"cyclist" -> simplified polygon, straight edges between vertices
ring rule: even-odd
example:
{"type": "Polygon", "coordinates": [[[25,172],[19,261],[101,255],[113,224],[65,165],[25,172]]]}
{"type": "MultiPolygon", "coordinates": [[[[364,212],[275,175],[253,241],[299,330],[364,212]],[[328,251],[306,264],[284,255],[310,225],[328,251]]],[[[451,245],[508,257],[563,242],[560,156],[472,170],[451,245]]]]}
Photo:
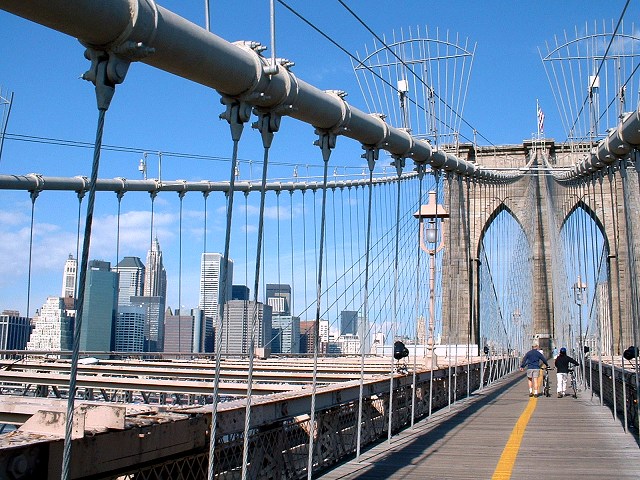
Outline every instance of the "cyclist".
{"type": "Polygon", "coordinates": [[[526,373],[528,381],[529,393],[529,397],[538,397],[538,379],[540,372],[540,362],[549,367],[547,360],[543,354],[538,349],[538,345],[533,343],[532,349],[525,354],[520,365],[520,370],[522,371],[526,369],[526,373]]]}
{"type": "Polygon", "coordinates": [[[570,364],[579,365],[579,363],[574,359],[566,354],[566,348],[562,347],[558,356],[555,360],[555,367],[557,371],[557,394],[559,399],[566,395],[565,390],[566,390],[568,373],[570,364]]]}

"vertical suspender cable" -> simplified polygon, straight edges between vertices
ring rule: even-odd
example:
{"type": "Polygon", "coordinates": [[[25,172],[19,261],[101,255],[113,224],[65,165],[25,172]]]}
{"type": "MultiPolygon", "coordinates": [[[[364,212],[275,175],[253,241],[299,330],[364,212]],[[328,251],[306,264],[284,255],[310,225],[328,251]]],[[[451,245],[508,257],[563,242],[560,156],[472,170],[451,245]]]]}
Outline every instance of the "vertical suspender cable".
{"type": "MultiPolygon", "coordinates": [[[[470,333],[472,323],[473,313],[472,300],[474,296],[473,291],[473,284],[472,277],[473,275],[471,247],[471,211],[470,213],[471,203],[470,195],[471,193],[471,179],[467,176],[464,180],[465,187],[460,187],[462,193],[460,195],[462,202],[464,202],[465,214],[464,222],[465,232],[464,230],[466,247],[465,252],[465,267],[467,271],[467,283],[466,290],[468,293],[468,317],[466,321],[470,333]]],[[[458,371],[459,357],[459,351],[457,345],[461,338],[461,319],[457,318],[455,327],[454,336],[456,340],[456,376],[458,371]]],[[[470,343],[467,339],[466,353],[467,359],[467,373],[466,377],[467,391],[469,390],[470,386],[469,370],[468,369],[470,362],[468,358],[469,354],[470,343]]],[[[469,333],[466,334],[468,339],[469,333]]]]}
{"type": "MultiPolygon", "coordinates": [[[[372,209],[373,171],[378,154],[378,150],[374,148],[366,148],[364,156],[367,160],[369,171],[368,196],[367,224],[367,230],[365,244],[365,272],[363,296],[363,321],[365,325],[369,322],[369,268],[370,248],[372,209]]],[[[364,356],[364,349],[361,350],[360,367],[359,398],[357,424],[356,459],[359,459],[361,451],[361,433],[363,409],[363,389],[364,365],[365,361],[364,356]]]]}
{"type": "MultiPolygon", "coordinates": [[[[117,218],[116,241],[116,264],[115,262],[116,268],[119,263],[119,258],[120,236],[120,231],[121,209],[121,201],[125,192],[121,190],[117,192],[117,200],[118,204],[117,209],[117,218]]],[[[118,274],[119,276],[119,271],[118,274]]]]}
{"type": "MultiPolygon", "coordinates": [[[[620,353],[622,353],[621,343],[622,339],[622,311],[621,307],[622,303],[622,293],[619,261],[620,243],[620,239],[618,235],[619,229],[619,217],[616,209],[617,201],[614,201],[614,190],[616,189],[614,172],[614,166],[608,168],[608,175],[609,204],[611,208],[612,230],[614,233],[613,243],[615,263],[615,275],[617,287],[618,300],[616,303],[617,310],[618,330],[618,341],[616,346],[615,334],[612,315],[611,326],[612,356],[617,348],[620,353]]],[[[622,381],[622,389],[625,420],[625,425],[627,425],[627,413],[628,415],[627,401],[626,382],[622,381]]],[[[623,359],[622,368],[624,373],[624,361],[623,359]]]]}
{"type": "MultiPolygon", "coordinates": [[[[77,223],[76,246],[76,271],[77,271],[80,252],[80,240],[81,218],[81,210],[82,200],[84,196],[85,191],[83,190],[78,192],[78,214],[77,223]]],[[[74,304],[77,298],[78,286],[78,275],[76,275],[75,283],[74,288],[74,304]]],[[[119,204],[118,208],[120,208],[120,199],[119,204]]],[[[118,228],[118,235],[119,233],[119,226],[118,228]]],[[[118,222],[119,220],[119,214],[118,216],[118,222]]]]}
{"type": "MultiPolygon", "coordinates": [[[[632,267],[633,277],[635,288],[635,294],[634,299],[637,309],[632,319],[633,344],[636,348],[636,354],[638,351],[640,340],[640,308],[638,296],[640,293],[640,287],[637,283],[638,279],[638,275],[636,263],[635,249],[634,247],[632,261],[633,259],[632,267]]],[[[636,403],[637,412],[635,417],[640,419],[640,367],[638,354],[633,361],[635,369],[635,381],[636,403]]],[[[633,157],[629,160],[631,161],[636,175],[636,180],[640,179],[640,175],[638,175],[638,151],[637,149],[632,152],[633,157]]],[[[628,206],[625,201],[625,213],[630,219],[634,218],[627,211],[628,206]]],[[[631,235],[627,225],[627,235],[631,235]]],[[[635,192],[637,196],[640,192],[635,192]]]]}
{"type": "MultiPolygon", "coordinates": [[[[299,342],[300,334],[299,327],[297,333],[294,328],[294,323],[295,313],[294,304],[296,299],[295,276],[294,278],[295,268],[294,258],[295,254],[294,234],[293,223],[294,219],[293,212],[293,197],[294,191],[290,190],[290,231],[290,243],[291,249],[290,253],[291,263],[291,295],[290,304],[291,328],[292,336],[297,335],[297,339],[298,345],[297,352],[300,352],[300,347],[299,342]]],[[[295,338],[293,341],[295,347],[295,338]]]]}
{"type": "MultiPolygon", "coordinates": [[[[453,311],[451,291],[451,286],[453,274],[451,252],[449,252],[449,272],[447,276],[447,295],[449,299],[449,310],[447,313],[447,373],[448,378],[447,407],[451,410],[452,394],[454,403],[456,398],[456,387],[457,383],[456,378],[455,371],[451,372],[451,339],[451,331],[453,327],[452,315],[453,311]],[[453,390],[451,382],[454,381],[453,390]]],[[[453,174],[449,173],[447,177],[449,196],[448,202],[450,214],[458,216],[460,223],[458,226],[458,233],[460,224],[465,221],[462,216],[460,197],[460,177],[456,177],[457,183],[456,193],[458,193],[458,199],[456,203],[458,207],[458,211],[454,213],[452,210],[453,200],[452,183],[451,178],[453,174]]],[[[453,228],[453,222],[449,221],[447,226],[449,230],[446,235],[450,242],[454,237],[452,236],[453,228]]],[[[456,296],[456,314],[458,311],[457,294],[456,296]]],[[[442,321],[444,331],[444,315],[442,321]]],[[[459,259],[456,266],[460,266],[459,259]]],[[[455,362],[452,368],[456,368],[455,362]]],[[[442,285],[444,286],[444,277],[442,285]]]]}
{"type": "MultiPolygon", "coordinates": [[[[434,248],[428,252],[430,259],[430,274],[429,312],[430,320],[435,317],[435,291],[436,257],[438,248],[434,244],[434,248]]],[[[433,386],[434,364],[434,353],[433,348],[435,340],[433,334],[431,323],[429,325],[429,336],[428,343],[430,343],[429,348],[431,355],[429,362],[429,367],[430,371],[429,378],[429,397],[428,416],[431,417],[433,408],[433,386]]],[[[441,171],[436,169],[433,173],[436,196],[435,194],[436,206],[435,217],[438,218],[438,213],[437,208],[439,204],[440,177],[441,171]]],[[[438,231],[441,227],[441,223],[436,220],[435,225],[436,234],[435,236],[436,240],[442,234],[438,231]]],[[[435,367],[437,371],[437,363],[435,367]]]]}
{"type": "Polygon", "coordinates": [[[315,407],[316,399],[317,379],[318,357],[320,345],[320,335],[319,329],[321,305],[322,281],[322,265],[324,250],[325,238],[326,198],[328,171],[328,163],[333,148],[335,148],[336,137],[334,133],[323,131],[318,131],[319,139],[315,144],[321,148],[324,163],[323,176],[321,218],[319,250],[316,292],[315,336],[315,343],[313,364],[312,394],[309,427],[309,442],[307,476],[308,480],[311,480],[313,471],[313,456],[314,436],[320,433],[315,422],[315,407]]]}
{"type": "MultiPolygon", "coordinates": [[[[183,199],[187,191],[182,191],[178,193],[179,197],[179,245],[179,266],[178,289],[178,307],[179,311],[178,318],[178,357],[182,351],[181,332],[181,327],[182,323],[181,319],[184,314],[181,301],[182,285],[182,232],[183,210],[183,199]]],[[[189,352],[190,348],[186,350],[189,352]]]]}
{"type": "Polygon", "coordinates": [[[209,32],[211,31],[210,18],[210,4],[209,0],[205,0],[205,29],[209,32]]]}
{"type": "MultiPolygon", "coordinates": [[[[397,307],[399,264],[400,212],[401,190],[402,181],[400,181],[405,161],[403,157],[395,157],[392,165],[396,167],[397,177],[396,215],[395,234],[394,271],[393,300],[393,324],[397,326],[398,316],[398,305],[397,307]]],[[[390,378],[389,418],[388,421],[388,442],[391,438],[393,422],[393,388],[394,376],[392,367],[390,378]]],[[[391,355],[391,363],[393,367],[393,355],[391,355]]],[[[396,338],[392,338],[393,343],[396,338]]],[[[414,347],[414,356],[415,354],[415,345],[414,347]]]]}
{"type": "Polygon", "coordinates": [[[31,204],[30,234],[29,251],[28,273],[27,286],[27,297],[26,314],[26,318],[29,318],[30,305],[31,283],[32,264],[33,242],[34,220],[35,202],[39,194],[39,190],[34,190],[30,192],[31,204]]]}
{"type": "Polygon", "coordinates": [[[230,126],[233,145],[233,150],[230,168],[230,174],[229,187],[227,193],[227,206],[224,253],[221,259],[219,289],[219,313],[216,317],[217,322],[215,347],[216,355],[212,409],[212,423],[209,450],[208,480],[213,480],[215,475],[215,468],[214,459],[217,430],[217,411],[220,379],[222,328],[224,320],[224,304],[227,299],[228,277],[228,265],[230,246],[234,192],[239,142],[245,122],[250,118],[252,108],[248,105],[223,96],[221,101],[226,107],[226,111],[220,117],[226,119],[230,126]]]}
{"type": "MultiPolygon", "coordinates": [[[[484,248],[484,241],[483,232],[481,229],[478,235],[478,245],[477,249],[478,258],[476,262],[476,270],[477,286],[475,290],[477,291],[478,301],[474,301],[474,305],[476,305],[476,314],[478,318],[476,322],[478,332],[480,364],[480,379],[479,388],[481,391],[484,387],[484,380],[486,368],[486,356],[484,353],[483,349],[485,345],[484,330],[481,325],[481,313],[479,307],[481,298],[480,297],[481,292],[480,287],[481,276],[480,273],[481,266],[480,257],[481,252],[484,248]]],[[[477,201],[480,205],[481,212],[485,212],[484,198],[485,184],[479,184],[479,200],[477,201]]],[[[475,195],[473,200],[476,201],[475,195]]],[[[485,219],[481,217],[483,221],[485,219]]]]}
{"type": "Polygon", "coordinates": [[[64,445],[63,453],[62,480],[70,479],[70,468],[72,431],[76,383],[80,338],[83,316],[85,287],[94,207],[96,187],[106,108],[99,110],[98,124],[94,149],[93,161],[85,224],[82,255],[79,277],[79,285],[76,306],[76,313],[69,387],[64,445]]]}
{"type": "MultiPolygon", "coordinates": [[[[307,261],[306,238],[307,224],[305,220],[307,218],[305,200],[306,189],[302,189],[302,211],[303,231],[302,229],[303,243],[302,247],[303,253],[304,287],[304,310],[305,312],[309,309],[308,297],[307,274],[307,261]]],[[[309,347],[311,342],[309,340],[311,334],[308,329],[308,322],[307,327],[305,338],[308,340],[305,346],[305,352],[309,355],[309,347]]],[[[315,346],[315,339],[314,344],[315,346]]],[[[315,333],[315,327],[314,330],[315,333]]]]}
{"type": "MultiPolygon", "coordinates": [[[[593,176],[587,181],[587,194],[592,206],[589,213],[590,222],[589,229],[591,248],[591,259],[593,274],[593,300],[590,304],[588,319],[591,319],[591,312],[593,312],[593,306],[596,302],[598,298],[598,282],[600,267],[599,257],[597,250],[596,232],[597,210],[597,204],[595,194],[592,194],[591,186],[592,182],[596,182],[593,176]]],[[[596,318],[597,336],[598,341],[597,345],[598,349],[600,385],[602,390],[602,373],[603,361],[601,339],[602,339],[600,323],[596,318]]],[[[615,384],[615,372],[613,364],[612,366],[613,380],[611,385],[615,384]]],[[[601,392],[600,398],[601,406],[603,406],[603,392],[601,392]]],[[[615,396],[613,397],[614,413],[615,411],[616,401],[615,396]]],[[[590,370],[590,379],[594,371],[590,370]]],[[[591,380],[590,387],[593,385],[591,380]]],[[[591,322],[589,321],[587,329],[591,322]]],[[[593,353],[591,353],[590,358],[592,357],[593,353]]]]}
{"type": "Polygon", "coordinates": [[[121,82],[125,76],[114,80],[108,76],[107,63],[110,61],[127,63],[123,60],[114,60],[105,52],[98,52],[89,48],[87,52],[91,57],[93,61],[91,70],[83,77],[92,80],[95,86],[98,110],[99,111],[94,149],[90,184],[84,232],[82,257],[79,275],[79,285],[76,306],[76,315],[70,371],[70,377],[63,451],[63,460],[61,476],[62,480],[68,480],[70,476],[70,468],[72,432],[79,348],[84,306],[84,299],[92,225],[95,200],[96,184],[98,176],[99,164],[105,118],[106,113],[115,90],[115,82],[121,82]]]}
{"type": "MultiPolygon", "coordinates": [[[[447,327],[447,336],[446,340],[447,346],[447,404],[449,410],[451,408],[452,398],[452,364],[451,340],[453,300],[451,295],[452,285],[451,287],[453,272],[453,262],[450,249],[448,256],[449,260],[447,280],[447,290],[446,294],[448,298],[447,327]]],[[[445,177],[448,185],[448,206],[450,213],[462,221],[461,213],[459,207],[457,212],[452,212],[452,190],[451,173],[447,173],[445,177]]],[[[447,237],[452,240],[452,221],[449,220],[447,237]]],[[[444,332],[444,324],[445,320],[443,314],[442,323],[444,332]]],[[[455,399],[455,388],[453,394],[455,399]]],[[[456,312],[458,311],[456,304],[456,312]]],[[[444,285],[444,278],[442,284],[444,285]]],[[[443,291],[443,298],[445,294],[443,291]]]]}
{"type": "MultiPolygon", "coordinates": [[[[469,255],[470,275],[469,285],[470,299],[470,314],[467,331],[466,365],[467,395],[467,399],[470,398],[471,390],[471,349],[472,333],[476,338],[478,333],[474,333],[477,328],[476,316],[477,314],[476,301],[478,293],[477,290],[478,267],[479,263],[476,258],[477,254],[477,234],[476,229],[478,221],[473,221],[473,236],[471,236],[471,232],[469,228],[470,241],[469,242],[469,255]],[[472,246],[471,239],[472,237],[474,241],[472,246]]],[[[471,180],[467,178],[467,204],[471,209],[471,195],[473,195],[473,205],[472,207],[475,218],[477,215],[477,202],[478,190],[476,177],[471,180]]],[[[479,388],[482,389],[482,379],[480,377],[479,388]]],[[[482,357],[480,357],[481,365],[482,370],[482,357]]]]}
{"type": "MultiPolygon", "coordinates": [[[[626,160],[622,160],[620,164],[621,181],[624,200],[625,226],[627,249],[629,261],[629,270],[628,272],[631,295],[626,297],[631,299],[631,318],[632,340],[634,345],[638,345],[638,328],[637,324],[639,316],[640,307],[638,304],[640,292],[637,283],[637,272],[635,251],[635,247],[632,228],[633,224],[633,220],[631,215],[632,205],[628,195],[630,195],[628,181],[626,160]]],[[[636,355],[634,363],[635,371],[635,384],[636,398],[640,390],[638,358],[636,355]]],[[[640,402],[636,402],[637,415],[636,418],[640,418],[640,402]]]]}
{"type": "MultiPolygon", "coordinates": [[[[336,197],[335,192],[335,187],[333,187],[331,196],[332,204],[332,214],[333,236],[333,246],[334,276],[335,274],[333,285],[335,289],[334,303],[336,310],[336,322],[338,323],[337,327],[340,335],[342,334],[342,327],[340,323],[340,317],[339,304],[338,300],[340,296],[338,288],[338,279],[337,256],[337,239],[336,234],[337,230],[336,217],[336,208],[335,201],[336,197]]],[[[329,270],[327,267],[327,278],[329,270]]],[[[334,180],[335,178],[335,172],[334,174],[334,180]]]]}
{"type": "MultiPolygon", "coordinates": [[[[155,191],[150,192],[151,205],[150,222],[150,244],[149,248],[152,249],[153,247],[153,241],[154,219],[154,213],[155,199],[158,193],[158,190],[153,190],[155,191]]],[[[143,345],[143,350],[147,351],[151,351],[151,328],[148,317],[145,321],[144,332],[146,346],[143,345]]]]}
{"type": "MultiPolygon", "coordinates": [[[[612,247],[611,241],[607,241],[607,228],[609,224],[605,207],[603,190],[604,172],[600,171],[598,179],[600,203],[602,210],[603,246],[607,248],[607,261],[606,265],[607,269],[607,296],[606,301],[609,320],[608,325],[609,327],[607,335],[611,335],[611,339],[606,348],[610,350],[611,362],[612,368],[615,372],[613,335],[613,315],[612,286],[611,281],[612,273],[611,269],[612,247]]],[[[625,392],[623,392],[623,403],[624,419],[623,423],[626,434],[627,431],[626,404],[625,392]]],[[[615,381],[612,381],[613,397],[616,400],[616,388],[615,381]]],[[[617,408],[614,408],[614,419],[617,419],[617,408]]],[[[622,369],[623,385],[624,383],[624,369],[622,369]]]]}
{"type": "MultiPolygon", "coordinates": [[[[415,303],[414,307],[415,313],[415,322],[422,322],[420,314],[420,294],[421,290],[420,277],[420,262],[422,254],[419,241],[420,229],[420,223],[417,222],[418,231],[414,233],[417,240],[416,245],[416,274],[415,303]]],[[[414,350],[414,360],[412,376],[412,402],[411,427],[414,427],[416,415],[417,385],[417,350],[414,350]]],[[[414,168],[418,171],[419,184],[418,188],[417,209],[420,210],[422,202],[424,171],[425,165],[420,163],[416,163],[414,168]]],[[[415,346],[419,344],[417,328],[416,326],[416,337],[415,346]]]]}
{"type": "Polygon", "coordinates": [[[208,192],[203,192],[204,208],[204,214],[203,235],[203,253],[207,253],[207,202],[210,192],[206,191],[208,192]]]}
{"type": "Polygon", "coordinates": [[[249,339],[249,367],[247,379],[247,387],[242,460],[242,480],[246,480],[249,451],[249,433],[251,420],[252,390],[256,336],[258,331],[265,330],[257,326],[258,310],[258,295],[260,276],[260,266],[264,229],[264,213],[266,197],[266,187],[269,155],[269,151],[274,134],[277,128],[271,128],[270,121],[276,115],[258,112],[259,121],[255,124],[261,133],[264,147],[262,176],[260,192],[260,205],[257,238],[254,284],[252,314],[250,318],[249,339]]]}
{"type": "MultiPolygon", "coordinates": [[[[417,222],[418,229],[416,237],[416,295],[414,308],[415,310],[415,322],[423,322],[420,314],[420,293],[421,289],[420,280],[420,258],[422,255],[422,250],[420,247],[420,222],[417,222]]],[[[413,356],[413,376],[411,384],[413,385],[413,394],[411,397],[411,427],[414,426],[416,415],[416,401],[418,393],[417,385],[418,381],[417,377],[418,361],[418,352],[416,350],[413,356]]],[[[424,164],[416,162],[415,167],[418,173],[418,194],[417,209],[420,210],[422,203],[422,192],[424,176],[424,164]]],[[[418,337],[418,329],[416,324],[416,338],[418,337]]],[[[415,345],[418,345],[418,340],[415,345]]]]}

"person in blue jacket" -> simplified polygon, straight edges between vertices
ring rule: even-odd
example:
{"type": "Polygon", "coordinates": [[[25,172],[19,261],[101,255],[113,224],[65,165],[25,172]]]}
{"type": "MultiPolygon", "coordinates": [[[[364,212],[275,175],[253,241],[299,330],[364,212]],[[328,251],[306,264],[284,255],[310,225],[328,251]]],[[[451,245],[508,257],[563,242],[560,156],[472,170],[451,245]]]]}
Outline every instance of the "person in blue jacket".
{"type": "Polygon", "coordinates": [[[542,362],[548,369],[549,365],[544,355],[538,350],[538,345],[533,343],[532,349],[525,354],[520,365],[520,370],[522,371],[526,369],[526,373],[528,381],[529,391],[529,397],[538,397],[538,379],[540,372],[540,362],[542,362]]]}

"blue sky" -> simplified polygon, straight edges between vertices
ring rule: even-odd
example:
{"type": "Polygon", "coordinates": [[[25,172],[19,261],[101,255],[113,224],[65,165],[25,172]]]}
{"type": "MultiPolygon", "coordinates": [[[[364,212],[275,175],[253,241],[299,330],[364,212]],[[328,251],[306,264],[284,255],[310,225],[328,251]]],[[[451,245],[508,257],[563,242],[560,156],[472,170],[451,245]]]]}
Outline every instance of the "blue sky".
{"type": "MultiPolygon", "coordinates": [[[[493,144],[519,144],[536,131],[536,98],[545,111],[545,136],[561,141],[566,138],[538,51],[545,43],[594,21],[617,21],[625,1],[567,1],[507,2],[451,1],[443,2],[372,0],[346,2],[379,36],[418,26],[478,43],[463,118],[493,144]]],[[[164,179],[227,180],[231,146],[228,125],[217,117],[222,111],[217,92],[142,64],[133,64],[124,83],[118,87],[107,117],[103,144],[138,148],[149,152],[149,177],[157,177],[159,151],[213,157],[205,160],[163,156],[162,175],[164,179]]],[[[0,87],[15,93],[7,133],[93,143],[97,115],[92,85],[78,78],[89,67],[80,44],[76,40],[0,10],[0,29],[5,40],[0,43],[0,87]]],[[[339,89],[348,92],[347,102],[366,111],[349,58],[277,3],[277,55],[295,61],[294,74],[321,89],[339,89]]],[[[69,253],[75,253],[77,202],[69,193],[46,193],[37,201],[34,275],[32,280],[31,313],[44,302],[45,296],[60,292],[63,263],[69,253]]],[[[2,192],[0,221],[0,308],[26,309],[26,264],[31,200],[25,192],[2,192]]],[[[91,150],[7,139],[0,163],[0,174],[25,174],[33,172],[54,176],[90,175],[91,150]]],[[[226,40],[256,40],[269,45],[269,1],[211,0],[212,31],[226,40]]],[[[273,144],[271,178],[289,177],[297,164],[299,171],[319,176],[321,162],[312,127],[285,118],[273,144]]],[[[315,2],[292,0],[286,2],[354,55],[372,44],[372,36],[336,1],[315,2]]],[[[146,256],[149,235],[149,195],[128,194],[123,201],[120,255],[146,256]]],[[[169,304],[177,305],[177,196],[162,196],[157,199],[155,221],[170,280],[169,304]]],[[[184,200],[183,255],[189,259],[182,267],[184,285],[196,280],[202,233],[202,199],[190,194],[184,200]]],[[[115,259],[113,236],[117,204],[114,194],[99,196],[95,239],[92,245],[92,258],[115,259]]],[[[139,153],[104,152],[99,177],[139,178],[139,153]]],[[[258,179],[262,152],[257,134],[246,129],[240,148],[240,177],[258,179]]],[[[332,158],[332,168],[361,167],[360,146],[342,137],[332,158]]],[[[160,5],[204,26],[204,3],[199,1],[167,1],[160,5]]],[[[211,204],[208,228],[211,248],[220,251],[223,228],[221,205],[211,204]]],[[[197,289],[182,290],[182,303],[189,307],[197,304],[197,289]]],[[[636,3],[626,11],[626,29],[640,11],[636,3]]],[[[277,218],[276,206],[270,205],[271,217],[277,218]]]]}

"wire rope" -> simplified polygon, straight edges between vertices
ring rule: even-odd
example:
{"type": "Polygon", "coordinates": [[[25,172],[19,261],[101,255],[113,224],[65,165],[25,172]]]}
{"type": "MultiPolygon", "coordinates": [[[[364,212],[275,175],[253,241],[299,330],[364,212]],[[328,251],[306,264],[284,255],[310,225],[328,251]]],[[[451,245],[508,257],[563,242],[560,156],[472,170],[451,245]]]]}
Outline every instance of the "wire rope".
{"type": "MultiPolygon", "coordinates": [[[[319,133],[318,144],[322,151],[324,163],[321,215],[320,235],[318,259],[317,263],[318,267],[317,272],[315,330],[315,345],[313,357],[313,367],[312,390],[311,407],[309,425],[309,436],[307,478],[311,480],[313,471],[313,450],[314,438],[317,427],[315,417],[318,359],[320,343],[320,321],[321,301],[322,279],[322,265],[324,252],[325,234],[326,206],[327,201],[326,196],[326,190],[328,174],[328,164],[332,149],[332,140],[331,133],[319,133]]],[[[315,210],[315,201],[314,203],[314,212],[315,210]]]]}
{"type": "MultiPolygon", "coordinates": [[[[264,223],[266,196],[266,189],[270,141],[264,143],[264,152],[263,167],[260,194],[260,202],[258,226],[256,252],[254,279],[254,290],[252,312],[250,319],[249,338],[249,347],[248,351],[249,365],[247,379],[247,387],[245,417],[243,437],[242,470],[242,480],[246,480],[248,474],[249,440],[249,432],[251,424],[253,380],[256,339],[258,332],[261,332],[264,337],[263,327],[258,327],[257,323],[258,315],[258,296],[260,277],[260,270],[264,232],[264,223]]],[[[278,280],[280,274],[279,257],[278,259],[278,280]]],[[[263,123],[263,136],[265,133],[265,127],[263,123]]],[[[279,254],[279,237],[278,239],[278,256],[279,254]]],[[[279,235],[279,221],[278,224],[278,237],[279,235]]]]}
{"type": "Polygon", "coordinates": [[[74,328],[73,347],[71,361],[68,400],[67,405],[61,479],[66,480],[70,479],[70,470],[72,435],[77,374],[80,342],[81,338],[87,270],[95,201],[96,183],[98,175],[100,155],[105,119],[106,109],[101,106],[99,110],[96,135],[93,158],[89,193],[86,214],[82,254],[79,276],[79,285],[76,306],[76,316],[74,328]]]}
{"type": "Polygon", "coordinates": [[[35,203],[39,194],[40,193],[36,190],[30,192],[31,205],[30,222],[29,247],[28,265],[27,284],[27,296],[26,313],[26,317],[29,319],[31,290],[32,268],[33,246],[34,227],[35,207],[35,203]]]}
{"type": "Polygon", "coordinates": [[[228,280],[228,270],[234,194],[239,141],[243,130],[245,119],[242,110],[244,106],[236,103],[228,103],[225,116],[230,126],[233,145],[232,150],[232,160],[230,164],[229,187],[227,195],[226,222],[224,248],[224,253],[221,259],[219,282],[219,311],[213,316],[217,324],[215,331],[216,339],[214,343],[216,352],[212,409],[212,422],[209,446],[208,480],[214,480],[215,474],[215,447],[217,435],[217,414],[220,378],[222,348],[220,347],[222,339],[222,332],[224,320],[224,306],[227,298],[228,280]]]}

